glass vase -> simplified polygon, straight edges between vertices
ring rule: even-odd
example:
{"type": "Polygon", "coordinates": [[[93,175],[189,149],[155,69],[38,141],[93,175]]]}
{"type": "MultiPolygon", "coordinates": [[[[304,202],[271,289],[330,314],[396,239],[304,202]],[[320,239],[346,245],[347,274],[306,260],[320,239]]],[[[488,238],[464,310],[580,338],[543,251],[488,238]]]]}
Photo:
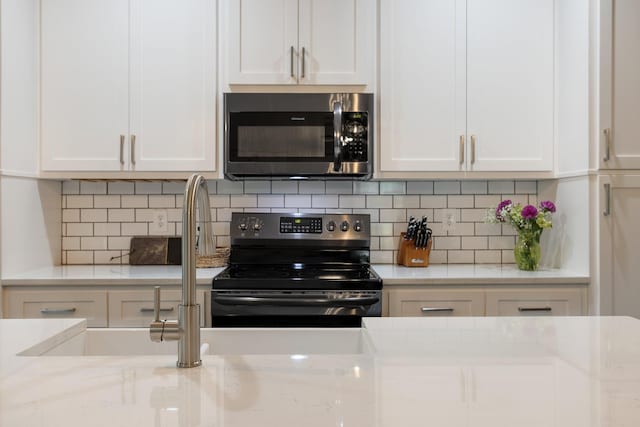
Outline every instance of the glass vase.
{"type": "Polygon", "coordinates": [[[519,234],[514,249],[514,255],[517,266],[520,270],[531,271],[537,270],[541,254],[540,245],[540,234],[519,234]]]}

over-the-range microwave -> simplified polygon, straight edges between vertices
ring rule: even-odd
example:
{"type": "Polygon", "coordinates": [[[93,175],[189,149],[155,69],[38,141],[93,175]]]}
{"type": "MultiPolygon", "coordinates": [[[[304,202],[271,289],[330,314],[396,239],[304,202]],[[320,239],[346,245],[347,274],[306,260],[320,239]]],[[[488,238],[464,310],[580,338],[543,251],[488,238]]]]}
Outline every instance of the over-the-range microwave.
{"type": "Polygon", "coordinates": [[[373,94],[354,93],[224,93],[224,137],[225,177],[232,179],[324,179],[337,178],[370,179],[373,171],[373,131],[374,103],[373,94]]]}

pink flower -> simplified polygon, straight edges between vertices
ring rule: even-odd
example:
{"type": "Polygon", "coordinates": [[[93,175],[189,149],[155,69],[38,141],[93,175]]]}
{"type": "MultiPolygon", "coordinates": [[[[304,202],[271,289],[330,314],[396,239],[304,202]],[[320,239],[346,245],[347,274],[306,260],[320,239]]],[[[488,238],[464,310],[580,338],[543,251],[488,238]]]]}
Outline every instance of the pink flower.
{"type": "Polygon", "coordinates": [[[525,219],[533,219],[537,216],[538,212],[538,211],[535,206],[530,205],[526,205],[522,210],[521,214],[524,220],[525,219]]]}
{"type": "Polygon", "coordinates": [[[540,202],[540,207],[543,211],[544,212],[549,212],[554,213],[556,212],[556,208],[553,202],[546,200],[548,201],[544,201],[540,202]]]}

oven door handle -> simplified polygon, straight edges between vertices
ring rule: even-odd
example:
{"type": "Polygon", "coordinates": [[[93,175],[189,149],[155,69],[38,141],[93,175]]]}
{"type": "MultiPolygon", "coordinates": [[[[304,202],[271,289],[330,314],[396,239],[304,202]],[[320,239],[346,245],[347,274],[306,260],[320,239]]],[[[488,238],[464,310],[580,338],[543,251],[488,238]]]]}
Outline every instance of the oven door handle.
{"type": "Polygon", "coordinates": [[[366,306],[373,305],[379,302],[379,297],[373,297],[336,298],[335,299],[325,298],[292,298],[270,297],[236,296],[217,296],[213,298],[215,302],[222,305],[267,305],[290,306],[324,306],[343,307],[366,306]]]}

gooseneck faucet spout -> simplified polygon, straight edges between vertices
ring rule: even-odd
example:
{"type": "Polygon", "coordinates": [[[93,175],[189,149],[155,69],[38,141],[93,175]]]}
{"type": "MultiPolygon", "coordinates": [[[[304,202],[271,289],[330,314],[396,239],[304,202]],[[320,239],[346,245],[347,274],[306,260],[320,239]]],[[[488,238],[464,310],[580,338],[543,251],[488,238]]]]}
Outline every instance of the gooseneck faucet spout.
{"type": "Polygon", "coordinates": [[[160,302],[160,288],[156,287],[154,297],[154,310],[155,318],[150,327],[151,341],[171,341],[178,340],[178,357],[177,366],[181,368],[188,368],[201,366],[200,351],[200,307],[196,302],[196,225],[195,212],[197,203],[199,215],[201,233],[199,237],[198,248],[200,255],[209,255],[214,253],[215,248],[211,226],[209,197],[206,181],[201,175],[195,174],[189,178],[185,189],[182,222],[182,302],[179,306],[178,320],[159,320],[160,302]]]}

